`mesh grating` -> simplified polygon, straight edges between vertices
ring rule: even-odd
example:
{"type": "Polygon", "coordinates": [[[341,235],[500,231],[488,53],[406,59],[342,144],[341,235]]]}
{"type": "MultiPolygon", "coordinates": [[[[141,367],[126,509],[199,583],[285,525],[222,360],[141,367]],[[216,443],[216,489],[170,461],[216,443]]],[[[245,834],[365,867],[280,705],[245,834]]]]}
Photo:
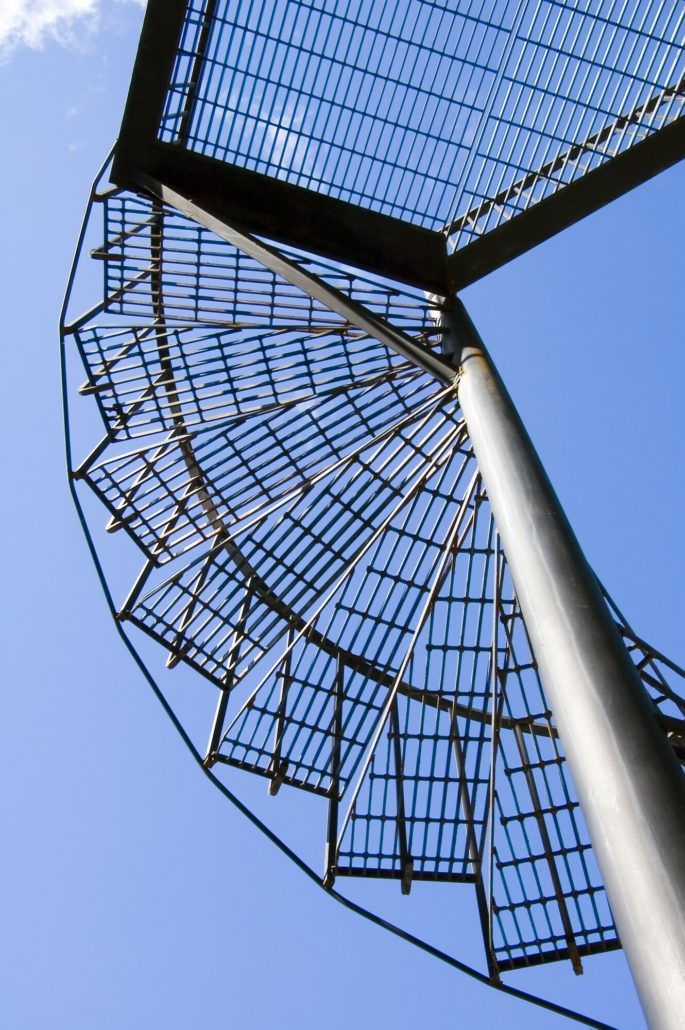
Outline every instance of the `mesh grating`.
{"type": "MultiPolygon", "coordinates": [[[[477,892],[490,968],[504,970],[565,957],[577,965],[584,955],[618,946],[615,928],[534,660],[453,386],[445,388],[328,309],[181,215],[125,193],[105,200],[105,240],[94,256],[106,264],[104,303],[73,326],[70,338],[87,374],[81,390],[97,407],[105,435],[74,473],[107,508],[109,530],[126,532],[145,557],[142,570],[120,609],[120,617],[163,645],[169,666],[188,665],[217,688],[218,703],[206,762],[259,774],[274,794],[286,785],[327,799],[326,880],[347,876],[396,879],[406,893],[414,880],[469,882],[477,892]]],[[[439,344],[422,294],[302,255],[289,255],[394,325],[433,346],[439,344]]],[[[676,748],[685,705],[673,685],[682,672],[638,638],[608,598],[616,621],[676,748]]]]}
{"type": "Polygon", "coordinates": [[[566,953],[577,966],[581,955],[617,945],[616,932],[601,879],[588,844],[588,836],[551,717],[517,603],[509,587],[508,598],[501,601],[500,630],[506,642],[506,659],[498,673],[497,703],[512,732],[500,735],[492,849],[493,875],[493,945],[500,968],[506,969],[566,953]]]}
{"type": "Polygon", "coordinates": [[[679,0],[575,0],[571,4],[554,0],[475,0],[456,6],[424,0],[409,0],[407,4],[328,1],[314,5],[298,0],[241,1],[190,0],[159,132],[160,140],[433,229],[447,227],[454,247],[459,249],[679,118],[683,109],[685,13],[679,0]]]}

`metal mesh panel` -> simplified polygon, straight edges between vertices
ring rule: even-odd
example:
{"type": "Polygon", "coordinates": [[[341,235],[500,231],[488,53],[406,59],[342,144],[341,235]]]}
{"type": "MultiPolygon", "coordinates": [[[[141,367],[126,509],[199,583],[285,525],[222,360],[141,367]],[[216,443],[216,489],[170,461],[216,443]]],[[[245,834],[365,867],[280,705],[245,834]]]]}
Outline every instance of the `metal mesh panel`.
{"type": "Polygon", "coordinates": [[[685,14],[679,0],[606,0],[563,3],[553,0],[475,0],[458,6],[415,0],[404,5],[327,2],[191,0],[159,131],[161,140],[433,229],[448,226],[454,246],[459,249],[680,117],[683,109],[685,14]]]}
{"type": "MultiPolygon", "coordinates": [[[[184,662],[216,686],[218,699],[206,760],[260,774],[275,794],[284,784],[328,798],[326,877],[392,877],[408,892],[414,880],[470,881],[476,891],[491,969],[505,970],[567,956],[577,966],[583,955],[617,946],[616,933],[459,409],[454,386],[443,387],[336,314],[187,219],[152,202],[124,195],[106,200],[105,241],[94,256],[107,259],[104,302],[72,327],[71,337],[87,374],[81,392],[97,405],[105,435],[75,472],[107,507],[110,531],[125,530],[145,556],[143,567],[119,614],[163,645],[169,667],[184,662]]],[[[296,254],[324,280],[436,349],[440,344],[421,293],[296,254]]],[[[683,755],[682,722],[685,705],[673,685],[682,672],[638,638],[610,600],[610,606],[677,753],[683,755]]]]}
{"type": "Polygon", "coordinates": [[[506,643],[506,658],[498,674],[497,706],[509,729],[500,731],[492,843],[493,881],[492,927],[493,949],[502,970],[566,954],[578,969],[583,954],[617,945],[617,936],[601,879],[589,846],[589,839],[544,694],[518,605],[509,587],[507,599],[501,598],[501,633],[506,643]]]}
{"type": "MultiPolygon", "coordinates": [[[[479,488],[460,533],[453,537],[448,559],[421,614],[416,619],[408,663],[395,700],[386,713],[385,722],[350,804],[342,829],[336,867],[337,875],[392,875],[409,883],[412,879],[475,880],[479,874],[480,854],[487,811],[492,719],[488,715],[491,691],[495,535],[493,521],[479,488]]],[[[399,582],[394,589],[401,594],[407,591],[407,584],[399,582]]]]}
{"type": "MultiPolygon", "coordinates": [[[[304,329],[308,333],[349,328],[341,317],[206,229],[174,210],[145,197],[126,192],[109,196],[103,204],[105,240],[93,253],[93,258],[104,261],[106,309],[109,313],[128,315],[127,326],[157,316],[163,304],[165,326],[183,326],[196,323],[234,329],[261,328],[273,334],[304,329]]],[[[283,247],[285,253],[338,289],[415,336],[433,328],[422,293],[283,247]]],[[[330,377],[330,369],[316,368],[315,383],[325,382],[330,377]]]]}

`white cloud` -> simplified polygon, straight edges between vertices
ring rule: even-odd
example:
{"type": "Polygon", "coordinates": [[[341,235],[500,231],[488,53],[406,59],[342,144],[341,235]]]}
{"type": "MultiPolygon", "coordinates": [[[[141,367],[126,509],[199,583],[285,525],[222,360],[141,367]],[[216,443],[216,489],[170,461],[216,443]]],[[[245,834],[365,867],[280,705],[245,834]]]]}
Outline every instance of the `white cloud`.
{"type": "MultiPolygon", "coordinates": [[[[71,46],[80,44],[97,27],[101,6],[101,0],[0,0],[0,57],[7,58],[17,47],[24,46],[39,50],[48,40],[71,46]]],[[[117,2],[135,2],[144,6],[145,0],[117,0],[117,2]]]]}

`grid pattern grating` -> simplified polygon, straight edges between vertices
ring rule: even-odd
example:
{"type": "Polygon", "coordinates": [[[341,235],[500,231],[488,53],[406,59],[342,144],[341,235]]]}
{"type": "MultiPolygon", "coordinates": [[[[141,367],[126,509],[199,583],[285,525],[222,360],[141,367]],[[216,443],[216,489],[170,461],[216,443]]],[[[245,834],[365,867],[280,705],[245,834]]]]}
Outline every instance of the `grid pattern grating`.
{"type": "Polygon", "coordinates": [[[552,0],[474,0],[457,6],[422,0],[365,4],[357,0],[326,0],[315,5],[298,0],[190,0],[159,132],[160,140],[432,229],[446,229],[454,248],[460,249],[682,116],[685,93],[685,12],[679,0],[575,0],[569,3],[552,0]]]}
{"type": "MultiPolygon", "coordinates": [[[[618,946],[613,924],[453,387],[442,387],[365,333],[184,217],[153,202],[125,194],[105,200],[105,240],[93,255],[106,263],[104,302],[71,328],[70,338],[87,375],[80,391],[96,405],[105,435],[75,472],[109,511],[108,530],[126,532],[145,557],[142,570],[120,609],[120,617],[163,645],[170,668],[183,662],[215,686],[218,700],[206,762],[245,770],[267,778],[271,794],[286,785],[327,799],[326,881],[347,876],[396,879],[407,893],[416,879],[471,883],[478,894],[489,967],[501,971],[564,957],[578,965],[583,955],[618,946]]],[[[436,348],[439,344],[422,294],[301,255],[290,255],[382,318],[436,348]]],[[[672,683],[683,673],[638,638],[608,598],[615,618],[677,750],[685,704],[672,683]]]]}
{"type": "Polygon", "coordinates": [[[516,600],[509,589],[509,599],[501,599],[500,630],[506,642],[506,660],[498,671],[497,708],[511,726],[511,734],[500,733],[492,848],[493,876],[492,941],[500,969],[513,968],[565,952],[578,969],[581,954],[616,946],[617,938],[606,896],[588,841],[587,831],[569,777],[516,600]]]}

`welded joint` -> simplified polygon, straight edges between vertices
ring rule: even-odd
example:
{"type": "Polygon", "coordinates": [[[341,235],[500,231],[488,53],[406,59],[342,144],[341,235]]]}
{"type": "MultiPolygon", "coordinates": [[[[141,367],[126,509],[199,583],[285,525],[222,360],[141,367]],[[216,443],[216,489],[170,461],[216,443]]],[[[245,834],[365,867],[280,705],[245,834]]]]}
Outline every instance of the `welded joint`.
{"type": "Polygon", "coordinates": [[[270,776],[271,776],[268,787],[268,792],[271,797],[276,796],[286,776],[289,763],[287,759],[283,759],[279,764],[275,771],[269,770],[270,776]]]}
{"type": "Polygon", "coordinates": [[[410,895],[413,876],[414,866],[413,858],[407,857],[402,866],[401,887],[401,891],[402,895],[406,896],[410,895]]]}

